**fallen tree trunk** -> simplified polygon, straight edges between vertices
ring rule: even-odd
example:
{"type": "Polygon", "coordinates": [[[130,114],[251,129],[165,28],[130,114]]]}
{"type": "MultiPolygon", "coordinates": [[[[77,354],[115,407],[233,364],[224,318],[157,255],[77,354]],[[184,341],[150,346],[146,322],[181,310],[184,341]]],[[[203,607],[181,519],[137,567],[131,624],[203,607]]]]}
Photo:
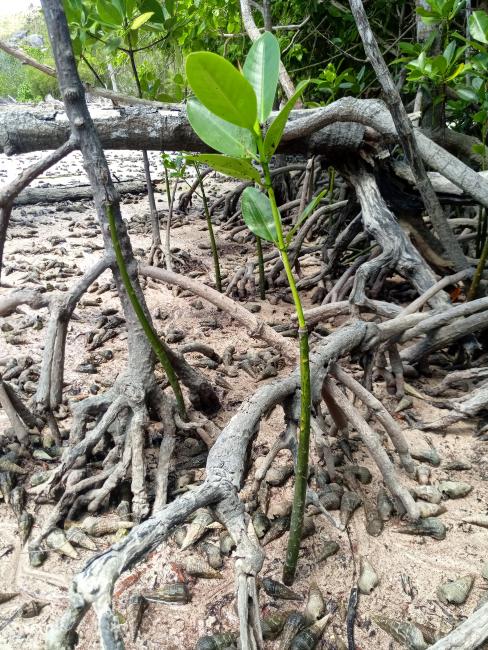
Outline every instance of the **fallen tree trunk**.
{"type": "MultiPolygon", "coordinates": [[[[120,107],[104,110],[97,107],[89,107],[94,113],[94,123],[104,149],[175,151],[210,151],[211,149],[200,140],[191,127],[180,105],[175,105],[174,110],[159,110],[143,107],[120,107]]],[[[41,107],[37,108],[18,105],[0,106],[0,150],[9,155],[54,149],[68,139],[70,133],[69,124],[62,109],[41,107]]],[[[339,130],[333,123],[328,129],[322,129],[320,134],[315,134],[313,140],[308,137],[296,138],[278,147],[278,152],[289,153],[306,153],[311,150],[317,153],[327,153],[328,149],[342,145],[354,150],[359,149],[367,130],[362,124],[342,124],[339,130]]],[[[303,116],[308,111],[293,111],[291,119],[303,116]]]]}
{"type": "MultiPolygon", "coordinates": [[[[63,201],[70,201],[88,199],[93,199],[93,191],[90,185],[81,185],[76,186],[58,186],[31,188],[27,188],[14,200],[14,206],[25,205],[30,205],[38,203],[53,203],[63,201]]],[[[118,183],[114,182],[114,186],[120,195],[127,194],[141,194],[146,192],[146,183],[139,181],[125,181],[118,183]]]]}
{"type": "MultiPolygon", "coordinates": [[[[346,97],[324,108],[292,111],[280,145],[277,152],[292,154],[329,154],[341,149],[342,153],[354,153],[363,145],[375,147],[382,139],[385,144],[398,143],[398,137],[391,116],[382,101],[372,99],[364,100],[346,97]]],[[[142,107],[129,107],[106,110],[106,117],[93,119],[103,147],[108,149],[204,152],[210,150],[194,133],[180,105],[175,105],[174,110],[159,110],[142,107]]],[[[63,112],[53,109],[29,108],[19,105],[0,106],[0,152],[10,155],[53,149],[59,146],[69,138],[69,125],[63,112]]],[[[488,207],[488,180],[440,147],[416,129],[415,139],[424,162],[478,202],[488,207]]]]}

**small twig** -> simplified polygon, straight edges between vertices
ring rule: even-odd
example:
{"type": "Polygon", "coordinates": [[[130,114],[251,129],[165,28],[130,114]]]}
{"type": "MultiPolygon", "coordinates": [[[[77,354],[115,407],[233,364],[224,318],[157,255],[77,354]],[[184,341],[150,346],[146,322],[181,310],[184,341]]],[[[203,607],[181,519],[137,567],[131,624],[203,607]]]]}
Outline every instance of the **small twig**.
{"type": "Polygon", "coordinates": [[[354,637],[354,631],[355,623],[358,601],[358,588],[355,586],[351,589],[349,598],[347,611],[346,622],[348,650],[356,650],[356,647],[354,637]]]}

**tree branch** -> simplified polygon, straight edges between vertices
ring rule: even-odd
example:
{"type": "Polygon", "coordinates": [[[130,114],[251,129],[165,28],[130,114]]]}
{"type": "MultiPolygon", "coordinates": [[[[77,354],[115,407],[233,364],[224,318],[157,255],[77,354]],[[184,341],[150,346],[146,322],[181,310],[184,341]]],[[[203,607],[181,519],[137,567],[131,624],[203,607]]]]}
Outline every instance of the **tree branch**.
{"type": "Polygon", "coordinates": [[[416,142],[413,129],[397,88],[394,83],[388,68],[381,53],[371,28],[361,0],[350,0],[351,9],[367,55],[373,67],[384,92],[385,100],[394,121],[400,142],[413,172],[417,186],[437,234],[446,252],[458,271],[466,268],[468,264],[460,245],[450,228],[436,194],[428,177],[416,142]]]}

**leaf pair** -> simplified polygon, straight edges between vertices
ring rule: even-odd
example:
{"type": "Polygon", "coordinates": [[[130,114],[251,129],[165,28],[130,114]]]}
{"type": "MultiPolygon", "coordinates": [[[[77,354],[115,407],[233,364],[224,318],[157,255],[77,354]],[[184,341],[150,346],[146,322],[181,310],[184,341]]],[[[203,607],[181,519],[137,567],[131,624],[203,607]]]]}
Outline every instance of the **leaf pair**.
{"type": "Polygon", "coordinates": [[[240,157],[252,157],[256,155],[255,129],[258,123],[264,123],[271,112],[278,82],[280,58],[279,45],[276,38],[270,32],[265,32],[252,46],[247,56],[242,73],[223,57],[209,52],[194,52],[187,57],[186,71],[189,84],[197,98],[188,102],[188,118],[197,135],[209,146],[229,156],[240,157]]]}
{"type": "Polygon", "coordinates": [[[278,40],[269,32],[265,32],[252,46],[246,58],[242,74],[228,61],[219,55],[209,52],[194,52],[187,57],[186,70],[188,81],[195,95],[206,108],[215,115],[232,124],[253,131],[257,120],[261,123],[265,122],[271,112],[278,82],[280,56],[278,40]]]}

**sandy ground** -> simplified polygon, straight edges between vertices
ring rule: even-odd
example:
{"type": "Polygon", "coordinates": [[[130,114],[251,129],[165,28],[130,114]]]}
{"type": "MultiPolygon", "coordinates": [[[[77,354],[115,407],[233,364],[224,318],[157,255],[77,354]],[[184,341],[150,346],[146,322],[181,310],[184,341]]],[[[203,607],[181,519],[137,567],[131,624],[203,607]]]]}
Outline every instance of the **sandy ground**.
{"type": "MultiPolygon", "coordinates": [[[[488,540],[488,530],[462,523],[463,516],[488,512],[488,443],[478,443],[471,437],[477,423],[467,422],[432,437],[444,463],[433,469],[431,482],[446,478],[464,480],[474,487],[468,497],[444,502],[448,511],[441,516],[449,531],[444,541],[399,534],[402,522],[390,519],[379,538],[366,534],[363,508],[355,512],[350,527],[350,538],[333,528],[323,517],[315,516],[316,534],[304,541],[295,588],[304,597],[311,581],[317,581],[335,615],[319,647],[334,648],[332,629],[345,640],[345,614],[355,566],[365,556],[379,574],[380,583],[370,596],[360,596],[356,629],[357,650],[401,647],[373,623],[372,617],[380,615],[427,624],[447,631],[472,611],[488,584],[481,576],[488,540]],[[474,587],[464,606],[441,606],[435,594],[439,583],[468,574],[475,575],[474,587]],[[321,539],[333,539],[341,545],[338,554],[319,564],[313,559],[321,539]],[[472,470],[447,473],[442,465],[456,458],[471,462],[472,470]],[[401,580],[411,582],[411,596],[404,592],[401,580]]],[[[73,285],[76,277],[48,277],[43,262],[57,259],[84,272],[99,257],[101,241],[92,204],[65,204],[57,206],[34,206],[15,210],[6,252],[3,296],[16,287],[40,284],[60,290],[73,285]]],[[[0,502],[0,592],[20,592],[18,597],[0,606],[0,650],[42,649],[45,630],[56,622],[66,606],[69,580],[92,554],[81,550],[79,560],[62,559],[52,551],[41,569],[30,569],[26,551],[20,548],[16,522],[9,507],[0,502]],[[29,619],[11,618],[21,604],[32,598],[47,602],[39,616],[29,619]],[[12,551],[1,554],[10,545],[12,551]]],[[[233,557],[229,557],[221,580],[190,580],[192,599],[188,605],[149,604],[136,643],[130,642],[127,622],[122,627],[127,648],[157,649],[193,648],[199,636],[235,628],[233,557]]],[[[190,296],[175,295],[169,288],[149,282],[144,290],[152,314],[163,313],[167,320],[155,319],[156,328],[163,334],[175,326],[185,332],[185,341],[203,340],[221,354],[228,345],[234,345],[237,353],[262,345],[251,338],[229,316],[190,296]]],[[[101,294],[100,306],[79,306],[69,328],[66,359],[66,397],[68,402],[90,395],[90,386],[103,391],[125,367],[125,330],[102,347],[113,351],[114,359],[98,364],[96,375],[80,374],[75,367],[101,353],[88,351],[87,338],[103,308],[119,305],[113,290],[101,294]]],[[[115,608],[124,621],[129,595],[169,582],[182,555],[172,538],[116,583],[115,608]]],[[[187,266],[203,280],[213,276],[204,219],[192,208],[188,216],[176,219],[178,226],[172,232],[172,246],[186,252],[187,266]]],[[[15,346],[7,342],[9,332],[0,332],[0,357],[27,355],[40,362],[45,330],[33,327],[32,315],[46,325],[48,311],[33,312],[26,308],[0,322],[12,324],[22,340],[15,346]]],[[[221,428],[246,396],[259,385],[241,369],[236,378],[227,378],[230,388],[219,388],[224,408],[214,420],[221,428]]],[[[148,209],[145,199],[124,199],[123,209],[136,251],[142,255],[150,249],[150,237],[140,224],[148,209]]],[[[108,152],[109,163],[119,180],[143,177],[139,154],[132,152],[108,152]]],[[[78,154],[73,154],[36,182],[40,184],[75,182],[84,175],[78,154]]],[[[251,247],[233,242],[217,225],[216,230],[225,270],[231,274],[244,260],[251,247]]],[[[281,429],[282,418],[279,409],[263,424],[252,453],[255,459],[263,455],[281,429]]],[[[280,580],[287,539],[282,537],[266,547],[266,559],[262,574],[280,580]]],[[[266,322],[290,323],[291,305],[280,300],[275,306],[252,298],[266,322]]],[[[90,611],[79,628],[79,647],[86,650],[98,647],[95,615],[90,611]]],[[[363,490],[373,500],[381,483],[378,472],[361,446],[355,455],[355,461],[372,469],[374,481],[363,490]]],[[[9,161],[0,156],[0,179],[9,178],[36,156],[28,155],[9,161]]],[[[296,604],[270,599],[261,591],[262,614],[293,609],[296,604]]],[[[420,399],[414,399],[413,410],[421,420],[434,419],[442,412],[420,399]]],[[[272,504],[291,498],[291,482],[272,490],[272,504]]],[[[38,506],[30,497],[27,508],[35,515],[37,527],[49,510],[49,505],[38,506]]],[[[412,447],[426,448],[425,434],[412,430],[406,431],[412,447]]],[[[379,384],[375,391],[392,410],[396,403],[379,384]]],[[[212,182],[208,192],[211,198],[226,187],[222,178],[212,182]]],[[[28,462],[31,472],[46,469],[45,461],[28,462]]],[[[161,167],[155,154],[151,160],[155,176],[161,178],[161,167]]],[[[165,216],[165,196],[157,193],[158,206],[165,216]]],[[[110,536],[99,539],[100,550],[110,545],[110,536]]],[[[0,411],[0,431],[8,425],[4,412],[0,411]]],[[[111,280],[108,272],[98,280],[98,287],[111,280]]],[[[148,452],[148,470],[152,470],[154,451],[148,452]]],[[[208,540],[218,540],[218,532],[209,529],[208,540]]],[[[277,462],[290,461],[287,453],[281,452],[277,462]]],[[[420,392],[424,384],[421,380],[412,382],[420,392]]],[[[399,469],[404,484],[414,485],[399,469]]],[[[278,648],[278,643],[268,642],[266,648],[278,648]]],[[[438,372],[430,381],[436,382],[442,375],[438,372]]],[[[216,371],[204,370],[213,379],[216,371]]],[[[69,428],[69,418],[60,425],[69,428]]],[[[339,326],[339,320],[326,326],[339,326]]]]}

